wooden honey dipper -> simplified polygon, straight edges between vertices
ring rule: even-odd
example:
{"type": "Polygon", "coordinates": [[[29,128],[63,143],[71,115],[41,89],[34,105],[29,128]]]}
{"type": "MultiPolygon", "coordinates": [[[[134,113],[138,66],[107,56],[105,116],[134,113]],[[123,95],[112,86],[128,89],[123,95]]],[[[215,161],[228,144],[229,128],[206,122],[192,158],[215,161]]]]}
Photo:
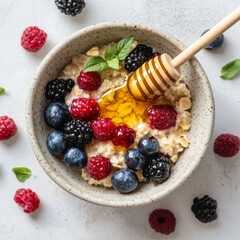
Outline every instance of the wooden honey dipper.
{"type": "Polygon", "coordinates": [[[240,20],[240,6],[237,9],[227,16],[221,21],[186,49],[173,59],[169,55],[165,53],[150,60],[146,62],[133,73],[129,75],[127,81],[121,86],[117,88],[112,89],[103,95],[101,99],[105,98],[108,95],[124,87],[128,86],[128,90],[136,100],[145,101],[149,101],[154,100],[164,93],[168,89],[177,81],[180,79],[181,75],[178,69],[180,66],[190,59],[197,53],[233,25],[240,20]]]}

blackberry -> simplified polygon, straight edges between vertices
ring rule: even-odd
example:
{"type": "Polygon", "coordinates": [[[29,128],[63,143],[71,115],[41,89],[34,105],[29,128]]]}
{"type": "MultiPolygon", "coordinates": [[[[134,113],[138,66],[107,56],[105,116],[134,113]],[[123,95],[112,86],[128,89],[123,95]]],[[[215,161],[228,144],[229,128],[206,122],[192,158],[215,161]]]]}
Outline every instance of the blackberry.
{"type": "Polygon", "coordinates": [[[202,198],[194,198],[192,207],[191,208],[192,211],[197,219],[202,222],[205,223],[211,222],[217,219],[217,212],[216,214],[217,206],[217,201],[213,199],[207,195],[206,195],[202,198]]]}
{"type": "Polygon", "coordinates": [[[158,153],[153,155],[148,158],[146,164],[143,169],[143,176],[155,184],[160,184],[162,183],[169,178],[171,170],[171,160],[167,157],[161,154],[162,153],[158,153]]]}
{"type": "Polygon", "coordinates": [[[64,99],[67,94],[67,93],[71,92],[72,89],[75,83],[74,82],[72,79],[65,79],[67,80],[61,79],[53,79],[55,80],[51,80],[46,86],[45,93],[46,98],[52,101],[64,101],[64,99]]]}
{"type": "Polygon", "coordinates": [[[139,67],[143,65],[143,63],[151,59],[152,57],[153,50],[151,47],[141,44],[140,44],[134,49],[133,49],[125,59],[125,68],[128,72],[132,72],[139,68],[139,67]]]}
{"type": "Polygon", "coordinates": [[[70,145],[77,147],[82,147],[87,144],[89,144],[92,140],[92,129],[89,123],[85,121],[81,120],[73,120],[65,124],[64,129],[64,138],[68,143],[69,141],[70,145]]]}
{"type": "Polygon", "coordinates": [[[81,13],[83,8],[85,7],[85,3],[84,0],[55,0],[55,3],[60,11],[65,14],[67,15],[76,16],[76,15],[81,13]]]}

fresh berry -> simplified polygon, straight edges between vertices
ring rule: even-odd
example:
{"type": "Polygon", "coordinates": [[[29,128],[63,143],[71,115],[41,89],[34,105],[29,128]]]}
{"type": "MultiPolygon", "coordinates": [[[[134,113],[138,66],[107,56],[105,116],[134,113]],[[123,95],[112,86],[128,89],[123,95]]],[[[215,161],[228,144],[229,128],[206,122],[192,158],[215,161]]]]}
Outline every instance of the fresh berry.
{"type": "Polygon", "coordinates": [[[137,171],[142,170],[145,164],[145,158],[142,154],[138,149],[129,149],[126,153],[125,158],[125,162],[128,168],[134,171],[137,171]]]}
{"type": "Polygon", "coordinates": [[[151,136],[144,136],[146,137],[142,137],[139,141],[138,146],[139,151],[145,156],[148,156],[156,153],[159,152],[159,143],[157,139],[155,137],[151,136]]]}
{"type": "Polygon", "coordinates": [[[77,82],[80,88],[84,90],[89,91],[97,90],[101,85],[101,77],[99,73],[97,72],[81,72],[77,79],[77,82]]]}
{"type": "Polygon", "coordinates": [[[89,172],[90,177],[96,180],[100,180],[106,178],[111,172],[112,167],[111,163],[109,159],[98,155],[99,156],[91,157],[89,160],[87,166],[88,174],[89,172]]]}
{"type": "Polygon", "coordinates": [[[85,152],[77,148],[69,148],[66,152],[64,156],[64,163],[70,168],[77,169],[81,169],[85,167],[87,163],[87,156],[85,152]]]}
{"type": "Polygon", "coordinates": [[[119,146],[119,145],[127,148],[131,146],[132,145],[134,141],[136,136],[136,132],[132,129],[128,127],[126,127],[128,126],[123,124],[118,126],[117,126],[114,132],[113,138],[112,141],[115,146],[119,146]]]}
{"type": "Polygon", "coordinates": [[[47,83],[45,91],[45,94],[46,98],[52,101],[64,101],[65,95],[66,97],[67,93],[70,93],[75,84],[73,80],[71,79],[54,79],[47,83]]]}
{"type": "Polygon", "coordinates": [[[93,134],[94,138],[101,141],[107,141],[112,139],[113,137],[114,132],[116,127],[113,122],[109,119],[107,118],[103,118],[105,119],[100,119],[92,121],[91,126],[92,126],[93,134]]]}
{"type": "Polygon", "coordinates": [[[161,154],[162,153],[158,153],[151,156],[149,156],[143,169],[143,176],[155,184],[160,184],[167,180],[169,178],[171,171],[171,161],[168,157],[161,154]]]}
{"type": "MultiPolygon", "coordinates": [[[[210,50],[215,50],[221,48],[223,44],[224,40],[224,35],[222,34],[219,36],[209,44],[206,46],[205,45],[205,49],[210,50]]],[[[205,34],[205,33],[209,31],[209,29],[208,29],[204,31],[201,36],[205,34]]]]}
{"type": "Polygon", "coordinates": [[[44,110],[44,117],[46,124],[53,128],[59,130],[63,129],[65,123],[71,120],[71,115],[68,108],[64,103],[58,102],[53,102],[46,106],[44,110]]]}
{"type": "Polygon", "coordinates": [[[48,135],[47,140],[47,147],[50,153],[57,156],[63,155],[67,148],[67,144],[64,138],[64,134],[61,132],[57,131],[53,131],[48,135]]]}
{"type": "Polygon", "coordinates": [[[156,56],[160,56],[161,54],[158,52],[154,52],[152,55],[152,59],[156,57],[156,56]]]}
{"type": "Polygon", "coordinates": [[[139,182],[138,179],[137,175],[132,171],[129,169],[121,169],[113,174],[111,178],[112,185],[115,190],[121,193],[129,193],[134,191],[137,187],[139,182]]]}
{"type": "Polygon", "coordinates": [[[223,157],[232,157],[238,154],[238,153],[240,149],[240,138],[231,134],[222,134],[216,138],[214,145],[214,152],[219,155],[223,157]]]}
{"type": "Polygon", "coordinates": [[[47,38],[47,34],[42,30],[35,26],[31,26],[27,28],[26,28],[23,33],[21,39],[21,44],[24,49],[31,52],[36,52],[42,48],[45,43],[47,38]]]}
{"type": "Polygon", "coordinates": [[[92,140],[92,130],[90,125],[88,122],[81,120],[73,120],[65,124],[64,129],[64,137],[67,142],[68,142],[73,146],[78,147],[82,147],[87,144],[89,144],[92,140]]]}
{"type": "Polygon", "coordinates": [[[17,190],[14,197],[14,201],[24,209],[22,210],[26,213],[30,213],[33,212],[39,207],[40,201],[36,193],[31,190],[32,189],[26,189],[22,188],[17,190]]]}
{"type": "Polygon", "coordinates": [[[172,107],[168,105],[153,105],[147,109],[147,115],[149,122],[150,126],[152,129],[165,130],[172,127],[175,127],[176,124],[177,114],[176,110],[172,107]]]}
{"type": "Polygon", "coordinates": [[[83,8],[85,7],[85,3],[84,0],[55,0],[55,3],[59,10],[63,13],[67,15],[76,16],[76,15],[81,13],[83,8]]]}
{"type": "Polygon", "coordinates": [[[192,207],[191,208],[192,211],[197,219],[202,222],[205,223],[211,222],[217,219],[217,201],[213,199],[207,195],[206,195],[202,198],[194,198],[192,207]]]}
{"type": "Polygon", "coordinates": [[[6,140],[10,138],[16,134],[17,128],[17,127],[13,119],[7,116],[0,116],[0,141],[2,140],[6,140]]]}
{"type": "Polygon", "coordinates": [[[176,224],[176,220],[174,214],[170,211],[166,209],[156,209],[150,214],[149,219],[150,226],[157,232],[159,232],[163,234],[168,235],[173,232],[174,232],[176,224]]]}
{"type": "Polygon", "coordinates": [[[152,49],[151,47],[141,44],[140,44],[134,49],[133,49],[125,59],[125,68],[128,72],[132,72],[136,70],[141,66],[147,61],[151,59],[153,50],[152,49]]]}
{"type": "Polygon", "coordinates": [[[88,121],[94,120],[94,119],[98,118],[100,110],[99,104],[98,104],[96,100],[89,98],[77,98],[72,101],[72,104],[70,109],[72,114],[73,118],[88,121]]]}

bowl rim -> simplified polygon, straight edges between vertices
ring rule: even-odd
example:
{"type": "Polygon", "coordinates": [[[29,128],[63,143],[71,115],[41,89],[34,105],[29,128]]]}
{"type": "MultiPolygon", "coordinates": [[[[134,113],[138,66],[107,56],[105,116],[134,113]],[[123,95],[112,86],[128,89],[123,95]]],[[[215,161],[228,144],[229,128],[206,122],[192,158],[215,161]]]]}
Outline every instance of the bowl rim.
{"type": "Polygon", "coordinates": [[[150,26],[145,24],[124,22],[105,22],[92,25],[88,26],[77,31],[72,34],[59,43],[47,54],[38,67],[33,79],[29,87],[25,104],[25,121],[27,132],[28,137],[30,144],[35,156],[42,168],[49,177],[58,185],[66,191],[74,196],[86,201],[92,203],[103,206],[114,207],[135,207],[144,206],[151,203],[158,201],[164,198],[174,191],[185,182],[192,174],[200,163],[203,158],[206,151],[212,135],[214,126],[215,114],[214,101],[212,89],[210,83],[206,74],[203,68],[195,56],[190,60],[191,64],[198,67],[201,71],[205,80],[206,78],[205,84],[207,84],[207,93],[210,97],[210,103],[209,103],[212,108],[210,115],[210,124],[208,133],[206,135],[205,142],[203,142],[202,153],[198,158],[192,165],[192,168],[185,177],[178,182],[172,185],[172,187],[165,194],[161,196],[157,196],[151,199],[149,198],[143,199],[141,198],[134,202],[123,203],[123,204],[115,202],[106,202],[102,203],[100,199],[92,197],[87,196],[84,194],[79,194],[72,189],[70,191],[67,186],[64,180],[57,174],[55,172],[49,171],[47,165],[49,165],[45,159],[38,145],[35,134],[33,120],[31,116],[33,115],[33,111],[32,107],[34,96],[32,91],[37,85],[37,80],[41,74],[42,69],[52,58],[59,50],[63,48],[71,41],[85,33],[111,27],[117,27],[138,28],[143,30],[147,29],[161,36],[162,38],[176,46],[182,51],[187,47],[182,42],[174,37],[170,34],[155,27],[150,26]]]}

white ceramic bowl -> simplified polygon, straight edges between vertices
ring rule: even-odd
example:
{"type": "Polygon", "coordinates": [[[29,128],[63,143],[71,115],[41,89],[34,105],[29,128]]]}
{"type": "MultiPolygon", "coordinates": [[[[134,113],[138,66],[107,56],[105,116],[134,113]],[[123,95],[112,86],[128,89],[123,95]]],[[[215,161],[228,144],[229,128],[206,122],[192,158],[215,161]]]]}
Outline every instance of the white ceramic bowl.
{"type": "Polygon", "coordinates": [[[64,164],[49,153],[46,147],[46,140],[49,130],[44,121],[43,114],[43,110],[46,104],[44,93],[46,83],[57,76],[64,66],[70,62],[72,57],[84,52],[93,46],[119,40],[132,34],[138,42],[147,44],[153,47],[160,52],[169,54],[173,57],[185,48],[183,44],[168,34],[162,32],[143,25],[108,23],[104,23],[85,28],[73,34],[53,49],[42,62],[38,69],[28,95],[26,103],[26,123],[28,134],[32,147],[37,159],[44,170],[57,184],[70,193],[81,199],[94,203],[107,206],[125,207],[142,206],[159,200],[165,197],[186,181],[196,168],[202,158],[207,147],[212,133],[214,121],[214,104],[212,92],[206,75],[200,64],[195,58],[181,67],[181,72],[188,85],[192,95],[192,126],[188,136],[191,143],[189,148],[181,155],[179,160],[173,168],[172,174],[168,180],[159,186],[155,186],[152,184],[142,184],[138,191],[127,195],[120,194],[112,189],[108,189],[101,187],[89,186],[81,177],[79,171],[73,171],[64,166],[64,164]]]}

